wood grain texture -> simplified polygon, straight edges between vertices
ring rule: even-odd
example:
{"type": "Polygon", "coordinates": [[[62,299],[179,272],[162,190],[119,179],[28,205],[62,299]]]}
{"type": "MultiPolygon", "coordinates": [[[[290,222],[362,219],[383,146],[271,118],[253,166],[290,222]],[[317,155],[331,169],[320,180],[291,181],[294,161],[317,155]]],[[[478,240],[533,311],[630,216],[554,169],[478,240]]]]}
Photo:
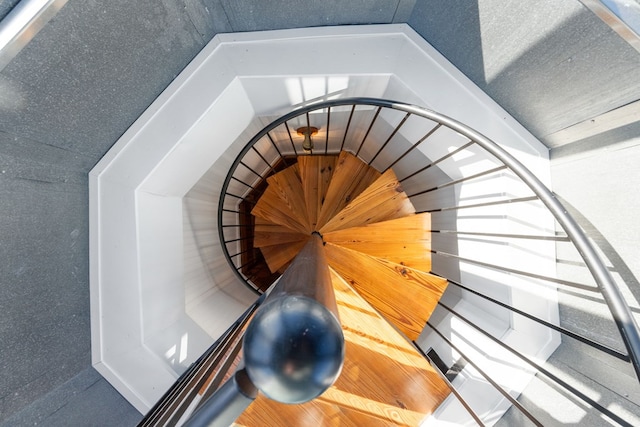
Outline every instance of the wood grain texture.
{"type": "Polygon", "coordinates": [[[429,212],[401,218],[327,233],[323,235],[324,241],[386,260],[428,273],[431,269],[431,222],[429,212]]]}
{"type": "Polygon", "coordinates": [[[336,166],[327,190],[325,199],[318,218],[316,228],[320,229],[332,218],[345,207],[376,180],[381,174],[373,168],[369,166],[353,155],[346,152],[341,152],[338,158],[336,166]]]}
{"type": "Polygon", "coordinates": [[[338,156],[302,156],[298,158],[299,171],[308,217],[308,221],[312,229],[315,230],[318,220],[336,164],[338,156]]]}
{"type": "Polygon", "coordinates": [[[298,223],[291,218],[293,214],[290,209],[280,198],[278,194],[273,187],[269,187],[262,195],[250,213],[255,216],[261,218],[268,222],[274,223],[280,225],[290,228],[293,232],[305,233],[307,232],[306,227],[302,224],[298,223]]]}
{"type": "Polygon", "coordinates": [[[295,257],[301,250],[309,239],[311,236],[303,236],[302,240],[282,244],[266,246],[261,248],[260,249],[271,272],[273,273],[277,272],[295,258],[295,257]]]}
{"type": "Polygon", "coordinates": [[[274,245],[299,241],[308,236],[299,232],[294,231],[287,227],[277,224],[272,223],[260,217],[255,217],[254,234],[254,239],[253,246],[259,248],[274,245]]]}
{"type": "Polygon", "coordinates": [[[308,215],[304,198],[304,194],[300,177],[298,165],[295,164],[267,178],[268,183],[270,188],[274,188],[282,200],[288,207],[292,215],[293,220],[303,225],[308,235],[313,231],[308,222],[308,215]]]}
{"type": "Polygon", "coordinates": [[[389,169],[338,213],[319,229],[322,234],[338,230],[361,226],[369,224],[403,217],[415,214],[415,210],[411,202],[401,186],[393,170],[389,169]]]}
{"type": "Polygon", "coordinates": [[[346,348],[345,363],[341,374],[336,383],[317,399],[300,405],[286,405],[269,400],[261,394],[238,419],[235,425],[244,426],[347,426],[352,427],[375,426],[417,426],[449,395],[449,390],[426,360],[390,325],[333,270],[332,277],[341,322],[345,336],[346,348]]]}
{"type": "Polygon", "coordinates": [[[383,259],[377,258],[349,249],[344,248],[328,242],[325,247],[329,264],[334,269],[368,302],[399,330],[412,340],[417,339],[426,322],[429,318],[446,287],[447,283],[445,279],[400,265],[383,259]]]}
{"type": "Polygon", "coordinates": [[[269,185],[256,204],[251,212],[254,216],[259,217],[269,222],[285,226],[290,228],[294,231],[309,235],[311,231],[308,223],[306,209],[302,192],[302,187],[297,170],[297,165],[294,165],[272,176],[267,179],[269,185]]]}

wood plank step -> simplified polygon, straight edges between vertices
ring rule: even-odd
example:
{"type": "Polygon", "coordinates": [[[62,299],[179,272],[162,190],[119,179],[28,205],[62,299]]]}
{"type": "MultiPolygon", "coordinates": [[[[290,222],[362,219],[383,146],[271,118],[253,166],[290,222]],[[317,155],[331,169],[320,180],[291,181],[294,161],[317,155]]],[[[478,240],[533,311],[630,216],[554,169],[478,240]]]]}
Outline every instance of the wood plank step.
{"type": "Polygon", "coordinates": [[[311,236],[305,236],[299,241],[267,246],[260,248],[260,249],[271,272],[274,273],[278,271],[295,257],[304,246],[311,236]]]}
{"type": "Polygon", "coordinates": [[[334,269],[370,304],[377,310],[391,323],[410,339],[416,340],[439,300],[447,285],[447,281],[439,277],[403,266],[383,259],[377,258],[349,249],[341,247],[331,243],[326,243],[325,248],[329,265],[334,269]]]}
{"type": "Polygon", "coordinates": [[[381,175],[378,171],[369,166],[353,155],[343,151],[339,156],[323,203],[317,221],[316,229],[320,229],[339,212],[375,181],[381,175]]]}
{"type": "Polygon", "coordinates": [[[278,224],[272,223],[260,217],[255,217],[254,236],[254,246],[259,248],[267,246],[299,241],[308,236],[299,232],[291,230],[290,228],[278,224]]]}
{"type": "Polygon", "coordinates": [[[431,268],[431,220],[429,212],[376,223],[360,227],[353,227],[324,234],[323,239],[327,242],[399,264],[424,272],[429,272],[431,268]]]}
{"type": "Polygon", "coordinates": [[[231,426],[238,427],[268,426],[273,427],[308,426],[373,427],[391,427],[403,424],[391,423],[387,420],[371,416],[351,409],[347,406],[341,406],[324,402],[320,399],[297,405],[288,405],[269,400],[260,393],[257,398],[231,426]]]}
{"type": "Polygon", "coordinates": [[[310,226],[315,231],[320,214],[338,158],[337,156],[302,156],[298,158],[299,172],[302,184],[304,197],[310,226]]]}
{"type": "Polygon", "coordinates": [[[235,426],[346,426],[350,427],[371,426],[417,426],[440,405],[449,393],[447,386],[424,358],[372,307],[332,270],[331,274],[339,315],[345,338],[345,363],[341,374],[336,383],[318,398],[304,404],[288,405],[269,400],[261,394],[238,419],[235,426]]]}
{"type": "Polygon", "coordinates": [[[304,234],[309,235],[311,232],[306,216],[306,210],[302,193],[302,187],[297,172],[297,165],[294,165],[269,178],[268,179],[269,185],[254,207],[251,212],[254,216],[259,217],[269,222],[287,227],[294,231],[304,234]]]}
{"type": "Polygon", "coordinates": [[[270,188],[274,188],[288,208],[292,215],[292,219],[298,223],[303,225],[309,235],[312,231],[308,219],[308,215],[304,198],[304,193],[299,173],[298,165],[295,164],[267,178],[268,183],[270,188]]]}
{"type": "Polygon", "coordinates": [[[389,169],[337,214],[321,227],[320,232],[323,234],[338,230],[345,229],[398,218],[415,214],[415,210],[411,202],[401,186],[393,170],[389,169]]]}

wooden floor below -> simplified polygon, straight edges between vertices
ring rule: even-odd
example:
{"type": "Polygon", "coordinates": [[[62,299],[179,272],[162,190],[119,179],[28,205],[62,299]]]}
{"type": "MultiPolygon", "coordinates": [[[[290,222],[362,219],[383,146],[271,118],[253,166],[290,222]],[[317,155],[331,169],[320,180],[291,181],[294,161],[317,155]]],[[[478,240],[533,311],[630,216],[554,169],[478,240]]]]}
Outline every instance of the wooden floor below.
{"type": "Polygon", "coordinates": [[[346,354],[344,367],[340,376],[334,385],[318,398],[308,403],[297,405],[279,404],[260,395],[237,421],[235,425],[251,427],[258,426],[368,426],[418,426],[444,399],[449,393],[448,388],[425,359],[361,297],[342,279],[332,270],[332,278],[346,343],[346,354]]]}

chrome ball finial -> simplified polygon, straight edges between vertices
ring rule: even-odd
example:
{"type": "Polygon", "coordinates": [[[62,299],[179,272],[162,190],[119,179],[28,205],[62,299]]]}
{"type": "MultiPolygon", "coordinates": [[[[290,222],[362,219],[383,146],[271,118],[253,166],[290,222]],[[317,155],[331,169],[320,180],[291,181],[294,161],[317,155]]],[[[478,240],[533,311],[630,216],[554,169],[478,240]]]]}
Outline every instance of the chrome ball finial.
{"type": "Polygon", "coordinates": [[[268,397],[279,402],[292,404],[306,402],[317,397],[333,384],[339,375],[344,361],[344,337],[339,321],[325,306],[308,297],[296,295],[284,295],[267,302],[258,311],[245,333],[243,348],[245,367],[250,378],[257,388],[268,397]]]}

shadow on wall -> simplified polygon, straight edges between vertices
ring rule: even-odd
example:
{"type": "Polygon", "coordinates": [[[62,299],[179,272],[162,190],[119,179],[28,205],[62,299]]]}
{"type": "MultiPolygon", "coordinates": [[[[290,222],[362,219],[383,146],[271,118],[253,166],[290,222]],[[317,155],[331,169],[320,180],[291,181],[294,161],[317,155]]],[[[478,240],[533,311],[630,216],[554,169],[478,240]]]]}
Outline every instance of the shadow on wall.
{"type": "MultiPolygon", "coordinates": [[[[632,271],[609,241],[605,237],[589,220],[567,201],[560,196],[556,195],[567,210],[591,238],[609,262],[609,270],[614,276],[618,275],[620,280],[617,280],[618,286],[623,285],[623,293],[626,289],[633,297],[634,301],[626,301],[632,306],[637,307],[640,300],[640,283],[632,271]]],[[[581,268],[586,269],[585,263],[581,263],[581,268]]],[[[638,309],[631,308],[633,312],[638,313],[638,309]]]]}
{"type": "Polygon", "coordinates": [[[491,0],[475,1],[455,0],[445,3],[434,0],[418,0],[408,24],[539,139],[567,127],[634,101],[640,98],[640,82],[635,76],[640,63],[640,55],[594,14],[578,2],[550,2],[532,7],[526,2],[512,2],[508,4],[491,0]]]}
{"type": "Polygon", "coordinates": [[[640,140],[634,140],[640,133],[640,122],[635,122],[597,134],[554,148],[550,152],[550,159],[552,162],[576,155],[582,155],[586,153],[613,147],[614,145],[625,146],[640,144],[640,140]]]}

